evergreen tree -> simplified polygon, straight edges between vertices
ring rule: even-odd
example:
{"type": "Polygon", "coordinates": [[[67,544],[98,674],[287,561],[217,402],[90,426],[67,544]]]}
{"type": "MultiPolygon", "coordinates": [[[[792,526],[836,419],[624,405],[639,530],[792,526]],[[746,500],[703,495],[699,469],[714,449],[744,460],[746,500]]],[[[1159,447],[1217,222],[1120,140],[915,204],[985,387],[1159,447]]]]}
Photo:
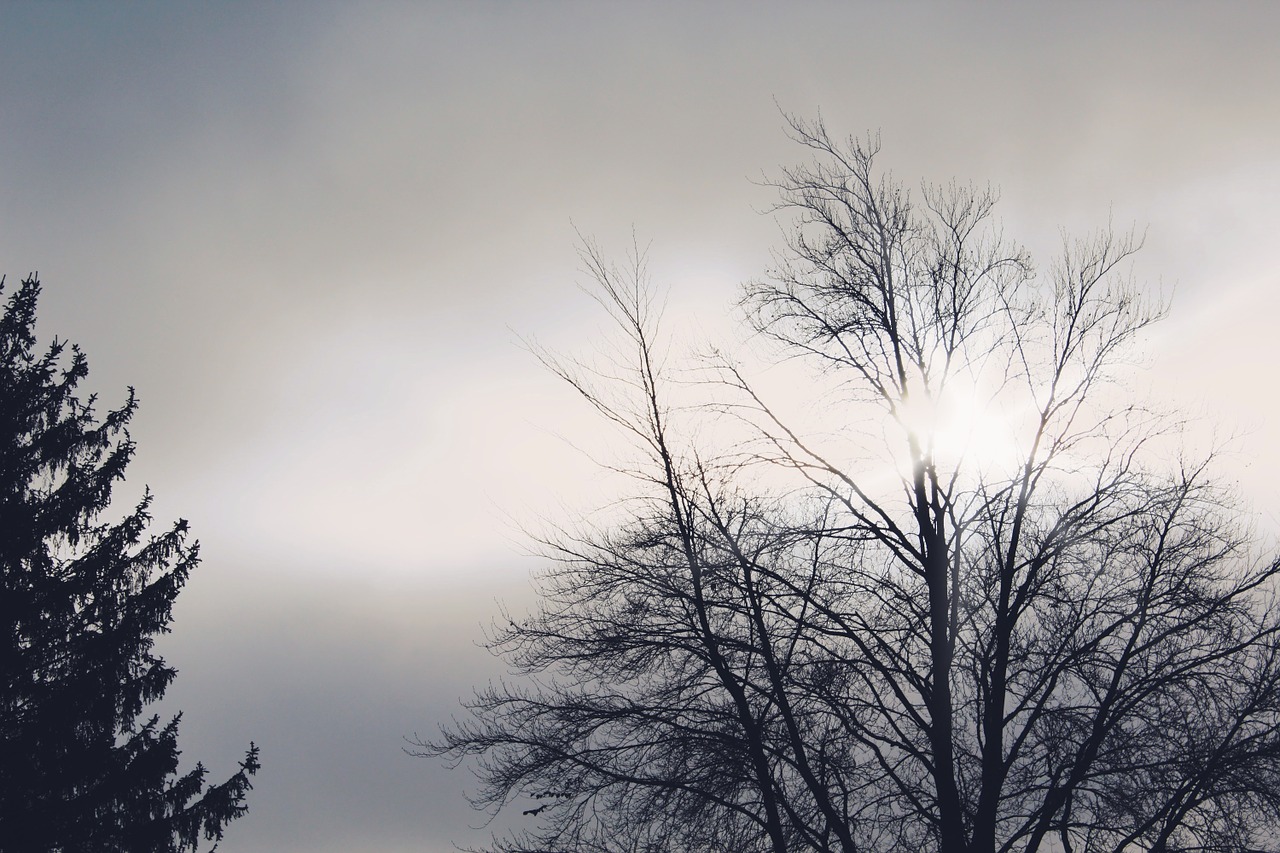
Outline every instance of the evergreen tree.
{"type": "Polygon", "coordinates": [[[76,397],[77,385],[88,373],[84,354],[58,341],[38,352],[33,331],[40,285],[32,275],[8,298],[0,324],[0,853],[196,851],[203,842],[221,839],[225,825],[243,814],[251,776],[258,768],[258,750],[252,743],[238,771],[222,784],[207,785],[203,766],[179,775],[178,715],[163,725],[157,715],[142,716],[147,704],[159,700],[177,673],[153,651],[154,635],[169,631],[173,603],[198,560],[198,544],[187,541],[187,524],[181,520],[160,535],[148,534],[150,492],[119,521],[106,518],[114,485],[123,478],[135,448],[126,428],[137,407],[132,389],[123,405],[98,418],[94,396],[76,397]]]}

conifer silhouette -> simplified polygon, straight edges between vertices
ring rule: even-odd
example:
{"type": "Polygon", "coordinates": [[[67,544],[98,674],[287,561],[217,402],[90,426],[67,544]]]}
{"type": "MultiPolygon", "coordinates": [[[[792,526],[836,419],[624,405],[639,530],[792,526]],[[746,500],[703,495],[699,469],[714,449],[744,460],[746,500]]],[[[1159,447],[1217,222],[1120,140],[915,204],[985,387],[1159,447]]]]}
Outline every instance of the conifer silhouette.
{"type": "Polygon", "coordinates": [[[159,535],[149,533],[151,492],[119,520],[107,519],[114,486],[121,480],[136,448],[126,429],[137,407],[132,387],[124,404],[99,418],[93,396],[77,397],[77,385],[87,374],[87,360],[79,348],[57,341],[38,351],[34,331],[40,283],[30,275],[8,299],[0,323],[0,851],[172,853],[197,850],[204,841],[217,842],[227,824],[243,814],[251,776],[258,768],[258,749],[252,743],[236,774],[220,784],[208,785],[202,764],[179,776],[178,715],[163,724],[157,715],[143,716],[145,706],[161,698],[177,673],[153,652],[155,635],[169,631],[173,602],[198,561],[198,544],[189,541],[183,519],[159,535]]]}

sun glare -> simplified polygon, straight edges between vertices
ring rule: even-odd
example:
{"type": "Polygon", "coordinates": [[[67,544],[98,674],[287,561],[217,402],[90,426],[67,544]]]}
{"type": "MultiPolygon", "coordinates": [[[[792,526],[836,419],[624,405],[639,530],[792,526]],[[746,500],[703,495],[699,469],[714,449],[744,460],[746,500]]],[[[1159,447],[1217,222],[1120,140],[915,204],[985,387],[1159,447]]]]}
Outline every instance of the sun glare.
{"type": "MultiPolygon", "coordinates": [[[[999,397],[975,382],[954,376],[938,395],[917,394],[900,407],[898,421],[908,436],[914,436],[919,443],[921,453],[941,470],[952,471],[966,469],[980,475],[1006,472],[1018,464],[1022,449],[1018,434],[1018,412],[1010,410],[999,397]]],[[[904,457],[907,466],[913,461],[904,457]]]]}

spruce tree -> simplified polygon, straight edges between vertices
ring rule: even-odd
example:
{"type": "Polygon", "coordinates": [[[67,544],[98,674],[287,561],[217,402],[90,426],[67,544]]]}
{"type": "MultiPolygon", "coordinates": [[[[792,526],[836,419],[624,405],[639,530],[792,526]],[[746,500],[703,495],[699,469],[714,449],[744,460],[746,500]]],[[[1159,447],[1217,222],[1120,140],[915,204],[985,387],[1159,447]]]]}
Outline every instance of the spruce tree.
{"type": "Polygon", "coordinates": [[[112,488],[122,480],[135,448],[126,429],[138,405],[131,387],[123,404],[99,418],[93,396],[77,397],[77,386],[88,371],[80,348],[57,341],[38,350],[34,330],[40,282],[32,275],[8,298],[0,324],[0,853],[194,851],[221,838],[226,824],[243,814],[251,776],[258,768],[258,750],[252,743],[237,772],[221,784],[208,784],[203,765],[179,774],[178,714],[166,723],[143,709],[161,698],[177,673],[154,652],[154,637],[169,630],[173,603],[199,558],[182,519],[160,534],[150,533],[150,491],[126,513],[111,514],[112,488]]]}

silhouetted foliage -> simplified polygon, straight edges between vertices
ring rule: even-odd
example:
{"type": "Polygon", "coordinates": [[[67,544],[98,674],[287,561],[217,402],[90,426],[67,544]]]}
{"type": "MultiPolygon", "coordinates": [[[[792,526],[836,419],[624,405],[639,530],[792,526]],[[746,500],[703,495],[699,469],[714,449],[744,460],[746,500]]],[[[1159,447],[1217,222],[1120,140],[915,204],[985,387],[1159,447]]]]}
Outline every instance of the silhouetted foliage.
{"type": "Polygon", "coordinates": [[[98,418],[93,397],[77,398],[75,390],[88,371],[80,349],[57,342],[38,353],[34,331],[40,284],[31,276],[8,298],[0,324],[0,752],[0,851],[16,853],[166,853],[199,849],[202,840],[219,840],[227,823],[243,814],[251,776],[258,768],[258,750],[252,743],[238,771],[222,784],[207,785],[202,765],[179,776],[178,715],[163,725],[157,715],[141,719],[145,705],[160,699],[177,673],[153,652],[154,635],[168,631],[173,603],[197,561],[197,544],[187,542],[187,524],[181,520],[160,535],[148,535],[150,493],[118,521],[106,520],[114,485],[123,478],[134,449],[126,428],[137,407],[132,390],[123,405],[98,418]]]}
{"type": "Polygon", "coordinates": [[[664,376],[655,303],[645,286],[642,259],[621,273],[588,244],[582,256],[624,341],[606,366],[542,357],[640,449],[635,492],[618,524],[550,537],[556,564],[541,578],[541,607],[499,626],[492,645],[523,677],[483,689],[427,753],[477,759],[479,808],[522,810],[517,833],[494,844],[503,851],[1091,851],[1243,851],[1271,847],[1280,836],[1280,624],[1274,602],[1279,564],[1256,554],[1225,493],[1207,476],[1207,461],[1179,457],[1176,425],[1131,403],[1115,380],[1136,337],[1164,312],[1122,273],[1137,241],[1109,234],[1066,244],[1062,258],[1043,275],[991,225],[993,194],[966,186],[925,187],[918,201],[875,171],[876,139],[834,143],[820,123],[791,122],[796,139],[817,158],[780,179],[781,209],[797,216],[771,277],[748,285],[742,302],[751,324],[779,357],[812,364],[821,425],[808,430],[789,422],[734,362],[716,356],[693,388],[709,395],[701,410],[672,403],[692,386],[664,376]]]}

